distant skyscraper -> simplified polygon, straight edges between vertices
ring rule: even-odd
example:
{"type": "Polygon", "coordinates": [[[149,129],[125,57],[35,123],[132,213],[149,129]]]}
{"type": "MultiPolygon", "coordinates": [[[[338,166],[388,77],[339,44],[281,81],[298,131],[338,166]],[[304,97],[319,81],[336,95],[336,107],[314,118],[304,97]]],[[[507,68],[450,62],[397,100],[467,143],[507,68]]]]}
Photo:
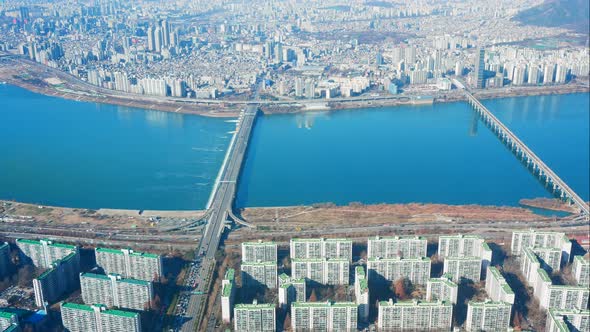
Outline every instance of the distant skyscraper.
{"type": "Polygon", "coordinates": [[[485,58],[485,50],[482,48],[478,50],[476,61],[475,70],[475,77],[476,89],[480,89],[484,88],[484,80],[485,58]]]}
{"type": "Polygon", "coordinates": [[[170,35],[171,31],[170,30],[170,26],[168,20],[163,20],[161,23],[162,36],[163,46],[169,46],[170,44],[170,35]]]}
{"type": "Polygon", "coordinates": [[[147,30],[147,35],[148,49],[151,51],[156,51],[155,42],[154,27],[149,27],[147,30]]]}
{"type": "Polygon", "coordinates": [[[158,27],[154,30],[155,46],[155,51],[157,52],[161,52],[164,43],[163,40],[163,36],[162,29],[158,27]]]}

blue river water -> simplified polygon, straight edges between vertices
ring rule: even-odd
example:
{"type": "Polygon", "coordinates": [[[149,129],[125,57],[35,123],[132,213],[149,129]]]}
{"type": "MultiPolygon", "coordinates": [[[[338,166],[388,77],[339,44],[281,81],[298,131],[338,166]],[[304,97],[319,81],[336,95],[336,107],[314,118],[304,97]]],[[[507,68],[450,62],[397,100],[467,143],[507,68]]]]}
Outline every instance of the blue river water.
{"type": "Polygon", "coordinates": [[[74,101],[40,95],[14,86],[0,85],[0,198],[40,204],[72,207],[177,210],[201,209],[205,206],[231,137],[228,132],[235,130],[235,124],[220,119],[135,109],[117,106],[74,101]]]}
{"type": "MultiPolygon", "coordinates": [[[[466,102],[424,106],[409,106],[301,115],[277,115],[260,117],[256,126],[243,172],[237,202],[237,206],[281,206],[328,202],[343,204],[356,201],[367,203],[406,203],[413,202],[459,204],[479,204],[517,206],[521,198],[551,197],[538,182],[476,117],[466,102]]],[[[550,165],[586,200],[589,195],[589,163],[588,94],[574,94],[547,97],[512,98],[485,102],[490,108],[511,126],[550,165]]]]}
{"type": "MultiPolygon", "coordinates": [[[[402,203],[413,202],[459,204],[517,205],[521,198],[550,197],[537,181],[477,118],[466,103],[453,103],[306,114],[260,116],[255,126],[238,188],[237,206],[280,206],[330,202],[341,204],[358,201],[365,203],[402,203]]],[[[0,198],[41,204],[73,207],[177,210],[202,209],[205,205],[235,126],[230,120],[177,114],[66,100],[40,95],[12,86],[0,85],[0,198]]],[[[500,99],[484,102],[582,197],[589,199],[589,103],[587,94],[500,99]]]]}

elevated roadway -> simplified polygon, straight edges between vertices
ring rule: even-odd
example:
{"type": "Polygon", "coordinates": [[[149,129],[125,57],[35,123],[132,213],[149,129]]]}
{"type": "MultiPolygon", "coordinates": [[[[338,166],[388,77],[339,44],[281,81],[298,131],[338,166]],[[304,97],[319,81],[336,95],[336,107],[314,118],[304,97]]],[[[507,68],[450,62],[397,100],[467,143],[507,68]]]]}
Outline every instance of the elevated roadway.
{"type": "MultiPolygon", "coordinates": [[[[208,205],[207,224],[196,253],[196,259],[190,273],[194,273],[199,283],[195,291],[207,293],[215,267],[215,257],[228,217],[237,219],[232,210],[237,187],[238,180],[252,130],[259,110],[254,106],[248,106],[246,110],[241,112],[236,126],[236,131],[230,143],[226,157],[216,181],[208,205]]],[[[185,314],[186,320],[179,326],[181,331],[192,332],[199,326],[208,296],[204,294],[197,294],[190,292],[183,295],[188,298],[188,306],[185,314]]],[[[240,219],[235,222],[244,223],[240,219]]],[[[215,322],[209,322],[214,326],[215,322]]]]}

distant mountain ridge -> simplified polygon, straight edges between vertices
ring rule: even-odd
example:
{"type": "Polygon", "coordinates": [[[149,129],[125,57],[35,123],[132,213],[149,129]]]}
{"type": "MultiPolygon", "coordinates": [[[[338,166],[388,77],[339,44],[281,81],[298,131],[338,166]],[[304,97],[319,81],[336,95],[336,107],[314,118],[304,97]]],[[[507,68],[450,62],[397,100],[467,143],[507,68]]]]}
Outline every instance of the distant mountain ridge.
{"type": "Polygon", "coordinates": [[[570,29],[582,33],[588,33],[590,28],[589,18],[590,14],[590,0],[547,0],[544,3],[526,10],[520,12],[512,19],[524,24],[549,27],[560,27],[570,29]]]}

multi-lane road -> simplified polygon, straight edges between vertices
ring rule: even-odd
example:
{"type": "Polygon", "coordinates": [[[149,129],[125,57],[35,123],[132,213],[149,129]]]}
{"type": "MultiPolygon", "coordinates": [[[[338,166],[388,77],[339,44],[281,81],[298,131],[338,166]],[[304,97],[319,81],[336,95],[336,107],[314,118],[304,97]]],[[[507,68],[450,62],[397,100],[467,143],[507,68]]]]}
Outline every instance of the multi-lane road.
{"type": "Polygon", "coordinates": [[[229,148],[226,161],[218,178],[218,182],[214,187],[213,199],[209,208],[208,221],[197,251],[195,260],[188,271],[188,276],[185,281],[185,290],[180,293],[181,304],[177,311],[177,323],[174,329],[189,332],[193,332],[198,324],[203,313],[207,298],[208,285],[215,266],[215,256],[221,239],[228,215],[228,211],[231,211],[236,191],[236,186],[252,129],[258,112],[257,107],[249,106],[246,110],[241,112],[238,121],[234,138],[229,148]],[[195,289],[195,280],[198,284],[195,289]]]}

